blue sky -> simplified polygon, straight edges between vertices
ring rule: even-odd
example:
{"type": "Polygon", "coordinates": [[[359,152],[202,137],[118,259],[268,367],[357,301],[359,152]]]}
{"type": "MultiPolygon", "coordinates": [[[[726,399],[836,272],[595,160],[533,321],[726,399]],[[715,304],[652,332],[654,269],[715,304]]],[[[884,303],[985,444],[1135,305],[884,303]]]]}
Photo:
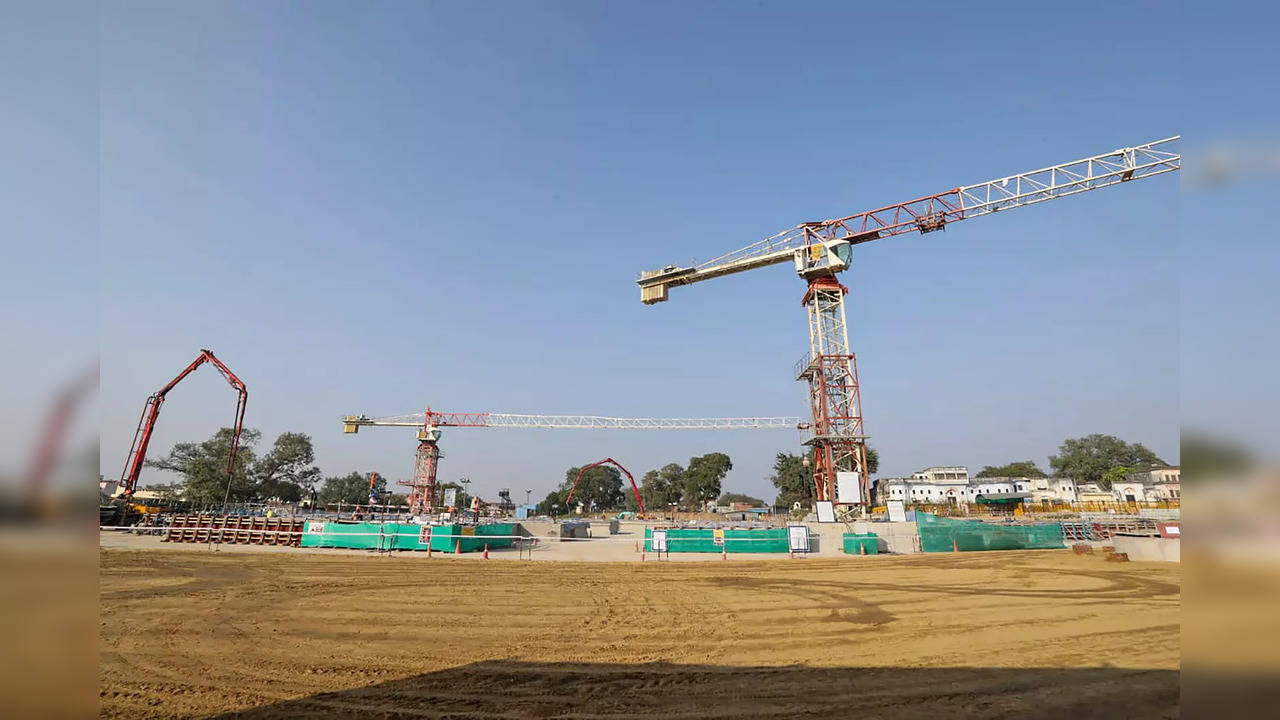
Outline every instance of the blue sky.
{"type": "MultiPolygon", "coordinates": [[[[342,436],[342,414],[398,414],[422,409],[686,416],[805,414],[804,390],[789,374],[807,345],[801,282],[785,265],[674,290],[669,304],[642,307],[633,279],[638,270],[715,256],[806,220],[827,218],[1183,132],[1168,15],[1141,10],[1007,6],[959,12],[954,5],[867,8],[850,4],[682,4],[322,3],[115,4],[100,11],[99,87],[102,471],[118,474],[143,400],[206,346],[218,353],[250,387],[247,423],[271,438],[285,429],[310,433],[326,473],[375,468],[399,479],[412,470],[413,433],[384,428],[342,436]],[[1121,41],[1104,28],[1136,28],[1121,41]]],[[[848,273],[850,337],[859,357],[867,429],[889,476],[936,464],[982,465],[1048,457],[1063,439],[1101,431],[1146,444],[1170,462],[1179,459],[1179,185],[1165,177],[860,247],[848,273]]],[[[635,472],[720,449],[735,460],[725,488],[771,496],[766,477],[775,452],[800,450],[796,432],[627,433],[458,429],[444,432],[442,479],[470,476],[484,493],[510,487],[544,493],[572,466],[612,455],[635,472]]],[[[202,372],[170,394],[153,447],[205,437],[232,417],[233,395],[214,372],[202,372]]]]}

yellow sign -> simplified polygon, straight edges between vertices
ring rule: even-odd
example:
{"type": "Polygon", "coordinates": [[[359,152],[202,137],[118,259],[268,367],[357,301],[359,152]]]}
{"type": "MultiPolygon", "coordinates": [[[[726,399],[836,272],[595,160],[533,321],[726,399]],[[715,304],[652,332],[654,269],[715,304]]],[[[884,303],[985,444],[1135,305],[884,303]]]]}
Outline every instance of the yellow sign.
{"type": "Polygon", "coordinates": [[[715,545],[719,545],[723,546],[725,539],[725,533],[724,529],[713,529],[713,541],[715,545]]]}
{"type": "Polygon", "coordinates": [[[475,536],[475,527],[462,527],[462,535],[467,536],[475,536]]]}

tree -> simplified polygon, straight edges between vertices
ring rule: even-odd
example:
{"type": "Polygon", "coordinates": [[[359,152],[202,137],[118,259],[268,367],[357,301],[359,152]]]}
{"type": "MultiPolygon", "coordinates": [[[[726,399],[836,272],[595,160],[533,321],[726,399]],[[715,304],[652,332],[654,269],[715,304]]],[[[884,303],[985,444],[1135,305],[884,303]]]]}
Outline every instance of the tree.
{"type": "Polygon", "coordinates": [[[981,478],[1010,477],[1017,477],[1040,478],[1047,477],[1046,473],[1037,467],[1033,460],[1012,462],[1002,466],[984,466],[974,477],[981,478]]]}
{"type": "Polygon", "coordinates": [[[869,446],[866,446],[867,467],[868,475],[875,474],[879,472],[879,454],[875,449],[869,446]]]}
{"type": "MultiPolygon", "coordinates": [[[[370,473],[354,471],[346,475],[326,477],[319,491],[318,498],[321,503],[327,503],[368,504],[370,499],[369,477],[370,473]]],[[[376,473],[377,477],[374,484],[374,490],[380,496],[386,491],[386,479],[381,473],[376,473]]]]}
{"type": "Polygon", "coordinates": [[[672,503],[680,503],[683,498],[685,483],[685,470],[680,464],[670,463],[659,469],[649,471],[643,476],[640,489],[641,495],[647,508],[652,511],[660,511],[672,503]]]}
{"type": "Polygon", "coordinates": [[[558,512],[564,513],[565,505],[561,493],[557,490],[553,490],[540,502],[536,505],[535,513],[539,515],[552,515],[558,512]]]}
{"type": "Polygon", "coordinates": [[[314,454],[311,437],[303,433],[285,432],[277,438],[271,450],[255,463],[253,470],[254,479],[260,484],[259,495],[264,498],[297,494],[293,501],[313,489],[320,476],[320,470],[314,466],[314,454]],[[286,486],[292,485],[297,488],[296,493],[286,486]]]}
{"type": "Polygon", "coordinates": [[[453,481],[442,483],[437,486],[437,502],[443,504],[445,496],[445,490],[452,489],[456,490],[456,495],[452,506],[459,509],[470,509],[471,503],[471,497],[460,483],[453,481]]]}
{"type": "Polygon", "coordinates": [[[766,503],[762,500],[745,494],[727,492],[718,497],[717,504],[722,505],[730,505],[734,503],[743,503],[755,507],[765,506],[766,503]]]}
{"type": "Polygon", "coordinates": [[[298,502],[303,497],[303,488],[299,484],[282,479],[272,478],[260,482],[255,489],[255,494],[258,499],[269,501],[279,501],[289,503],[298,502]]]}
{"type": "Polygon", "coordinates": [[[387,497],[386,504],[396,506],[404,506],[408,505],[408,498],[406,494],[392,493],[387,497]]]}
{"type": "Polygon", "coordinates": [[[776,456],[770,481],[779,492],[774,504],[788,508],[792,507],[798,501],[802,507],[812,507],[814,500],[814,485],[811,470],[803,465],[803,456],[780,452],[776,456]]]}
{"type": "Polygon", "coordinates": [[[1059,448],[1059,453],[1050,457],[1050,465],[1057,477],[1069,477],[1080,483],[1097,483],[1105,489],[1110,489],[1110,485],[1104,483],[1104,476],[1108,470],[1118,467],[1144,469],[1154,466],[1164,466],[1164,462],[1150,450],[1139,443],[1131,444],[1110,435],[1092,434],[1085,437],[1065,440],[1059,448]]]}
{"type": "Polygon", "coordinates": [[[1134,469],[1126,466],[1117,466],[1107,470],[1103,475],[1100,484],[1109,489],[1118,483],[1124,483],[1134,471],[1134,469]]]}
{"type": "Polygon", "coordinates": [[[232,428],[220,428],[210,439],[200,443],[177,443],[165,457],[146,461],[146,466],[181,474],[182,493],[186,500],[199,504],[221,503],[225,497],[232,502],[245,502],[253,499],[256,486],[250,474],[255,462],[254,447],[261,437],[259,430],[246,428],[242,432],[234,468],[229,482],[227,466],[233,435],[232,428]]]}
{"type": "Polygon", "coordinates": [[[622,491],[622,475],[616,467],[605,465],[599,465],[588,469],[577,479],[582,467],[572,467],[567,470],[565,480],[561,487],[562,497],[568,500],[569,492],[573,491],[572,502],[574,507],[567,510],[572,511],[580,502],[585,512],[590,513],[619,508],[624,506],[624,499],[622,491]],[[577,485],[576,490],[572,490],[576,479],[577,485]]]}
{"type": "Polygon", "coordinates": [[[685,483],[684,487],[683,506],[693,509],[701,509],[709,501],[720,496],[722,480],[733,467],[729,456],[718,451],[701,456],[691,458],[684,474],[685,483]]]}

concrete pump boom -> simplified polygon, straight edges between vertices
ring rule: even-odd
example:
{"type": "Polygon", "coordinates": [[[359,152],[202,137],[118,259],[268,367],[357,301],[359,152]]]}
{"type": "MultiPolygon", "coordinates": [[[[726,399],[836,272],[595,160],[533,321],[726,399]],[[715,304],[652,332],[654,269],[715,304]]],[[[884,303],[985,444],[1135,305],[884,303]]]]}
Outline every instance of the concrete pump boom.
{"type": "Polygon", "coordinates": [[[141,472],[160,409],[169,391],[191,373],[205,363],[211,363],[238,393],[238,400],[234,423],[232,440],[227,463],[227,471],[229,479],[233,476],[247,399],[247,389],[244,383],[208,349],[202,349],[197,357],[174,378],[159,390],[147,398],[121,478],[120,485],[125,496],[133,496],[141,472]]]}

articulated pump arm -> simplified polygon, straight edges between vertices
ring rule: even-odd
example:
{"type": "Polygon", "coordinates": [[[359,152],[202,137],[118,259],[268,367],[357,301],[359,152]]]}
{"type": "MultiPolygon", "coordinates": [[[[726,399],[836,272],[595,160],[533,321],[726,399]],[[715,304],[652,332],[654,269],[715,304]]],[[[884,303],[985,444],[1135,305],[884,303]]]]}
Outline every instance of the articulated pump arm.
{"type": "Polygon", "coordinates": [[[581,468],[565,501],[567,511],[571,505],[571,501],[581,478],[586,471],[598,466],[606,464],[612,464],[622,471],[628,479],[633,490],[634,496],[640,509],[640,514],[643,518],[646,512],[639,490],[631,473],[623,466],[611,457],[609,457],[581,468]]]}
{"type": "Polygon", "coordinates": [[[205,363],[211,363],[239,394],[227,467],[228,477],[233,476],[247,399],[247,389],[244,383],[208,349],[202,349],[199,356],[173,379],[147,399],[121,479],[121,485],[126,496],[133,496],[142,469],[161,406],[170,390],[191,373],[205,363]]]}
{"type": "MultiPolygon", "coordinates": [[[[1122,148],[1108,153],[972,185],[836,219],[804,223],[746,247],[691,267],[667,266],[659,270],[642,272],[637,280],[645,305],[668,300],[668,288],[794,260],[802,274],[805,263],[827,262],[819,246],[830,250],[910,232],[925,233],[944,229],[948,223],[1046,201],[1133,180],[1179,170],[1180,158],[1175,146],[1179,135],[1130,148],[1122,148]]],[[[847,263],[847,257],[832,261],[847,263]]]]}

